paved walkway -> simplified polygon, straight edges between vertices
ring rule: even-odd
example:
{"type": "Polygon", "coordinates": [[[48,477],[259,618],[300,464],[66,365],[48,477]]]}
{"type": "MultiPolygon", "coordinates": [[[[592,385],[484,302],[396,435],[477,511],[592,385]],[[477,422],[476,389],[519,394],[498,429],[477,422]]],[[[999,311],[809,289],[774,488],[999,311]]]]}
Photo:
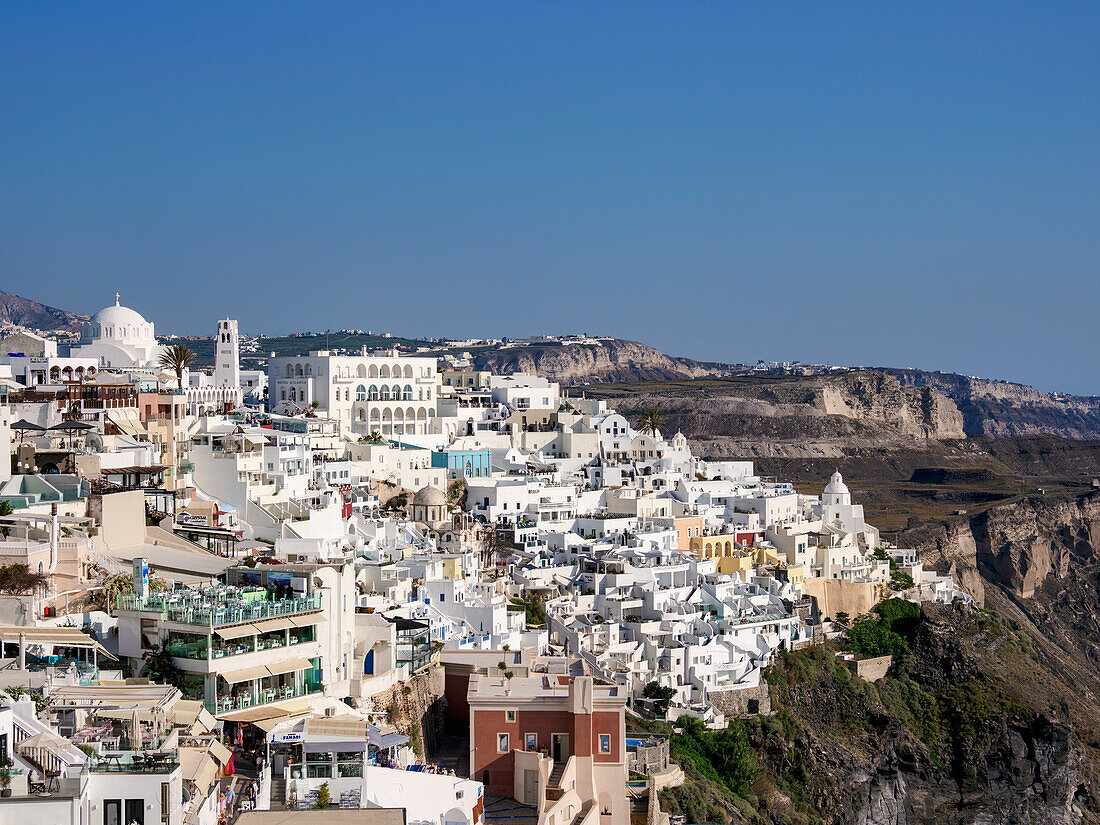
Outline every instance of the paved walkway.
{"type": "Polygon", "coordinates": [[[538,819],[537,809],[531,806],[524,805],[510,798],[495,796],[486,796],[485,801],[483,819],[486,825],[537,825],[538,819]]]}

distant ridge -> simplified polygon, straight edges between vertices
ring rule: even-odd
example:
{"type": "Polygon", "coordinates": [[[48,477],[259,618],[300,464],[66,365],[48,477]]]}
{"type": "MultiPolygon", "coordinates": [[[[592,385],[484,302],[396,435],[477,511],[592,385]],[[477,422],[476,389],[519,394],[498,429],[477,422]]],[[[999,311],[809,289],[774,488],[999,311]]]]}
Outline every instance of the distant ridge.
{"type": "Polygon", "coordinates": [[[5,322],[35,330],[72,334],[79,332],[80,323],[89,317],[50,306],[9,293],[0,290],[0,324],[5,322]]]}

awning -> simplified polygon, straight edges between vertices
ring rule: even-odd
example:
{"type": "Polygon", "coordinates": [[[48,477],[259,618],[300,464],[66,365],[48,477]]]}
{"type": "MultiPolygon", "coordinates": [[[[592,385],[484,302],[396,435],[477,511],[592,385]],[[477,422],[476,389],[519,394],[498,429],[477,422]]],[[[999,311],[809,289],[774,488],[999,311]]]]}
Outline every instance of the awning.
{"type": "Polygon", "coordinates": [[[260,633],[273,632],[295,626],[292,620],[287,617],[277,617],[279,618],[268,619],[253,623],[253,627],[260,633]]]}
{"type": "Polygon", "coordinates": [[[221,765],[226,765],[232,756],[232,751],[216,739],[212,739],[206,747],[212,757],[221,765]]]}
{"type": "Polygon", "coordinates": [[[100,711],[97,709],[124,709],[130,712],[135,709],[149,710],[156,707],[166,717],[182,697],[180,690],[169,685],[129,685],[121,681],[110,681],[102,680],[97,684],[90,686],[60,686],[53,689],[50,695],[50,704],[56,709],[60,707],[72,707],[100,711]]]}
{"type": "Polygon", "coordinates": [[[369,727],[366,721],[351,715],[327,717],[314,716],[307,719],[304,733],[308,736],[349,739],[354,740],[366,740],[369,727]]]}
{"type": "Polygon", "coordinates": [[[117,661],[117,657],[104,648],[100,643],[76,627],[32,626],[0,625],[0,642],[16,643],[22,635],[27,645],[55,645],[60,646],[94,648],[100,656],[117,661]]]}
{"type": "Polygon", "coordinates": [[[319,612],[312,614],[286,617],[294,626],[301,627],[314,625],[326,622],[326,619],[319,612]]]}
{"type": "Polygon", "coordinates": [[[218,773],[218,765],[205,750],[194,748],[179,748],[179,757],[183,779],[192,782],[203,792],[208,789],[218,773]]]}
{"type": "Polygon", "coordinates": [[[264,731],[265,734],[269,734],[274,728],[281,724],[289,718],[289,715],[282,715],[252,722],[252,724],[264,731]]]}
{"type": "Polygon", "coordinates": [[[409,736],[397,733],[390,733],[379,736],[377,745],[372,737],[370,744],[381,750],[387,750],[409,742],[409,736]]]}
{"type": "Polygon", "coordinates": [[[251,624],[245,624],[215,629],[214,633],[224,640],[230,640],[257,634],[257,628],[251,624]]]}
{"type": "Polygon", "coordinates": [[[308,659],[298,657],[283,661],[266,665],[266,671],[265,675],[270,675],[274,676],[308,669],[312,669],[313,665],[308,659]]]}
{"type": "Polygon", "coordinates": [[[233,684],[263,678],[269,675],[267,668],[259,666],[249,668],[245,668],[235,671],[231,671],[219,674],[226,682],[233,684]]]}
{"type": "Polygon", "coordinates": [[[176,704],[172,711],[173,722],[178,726],[188,728],[190,735],[198,735],[212,730],[216,725],[216,721],[200,700],[189,700],[181,699],[176,704]]]}
{"type": "Polygon", "coordinates": [[[258,721],[274,718],[285,718],[289,716],[306,714],[309,709],[308,700],[300,699],[281,703],[275,703],[263,706],[219,714],[218,718],[224,721],[245,722],[254,724],[258,721]]]}

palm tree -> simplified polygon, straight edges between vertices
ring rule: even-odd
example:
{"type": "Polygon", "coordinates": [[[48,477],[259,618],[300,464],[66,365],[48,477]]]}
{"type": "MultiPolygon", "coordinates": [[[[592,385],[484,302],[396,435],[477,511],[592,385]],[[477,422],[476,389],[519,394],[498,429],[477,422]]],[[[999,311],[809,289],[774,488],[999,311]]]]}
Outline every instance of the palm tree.
{"type": "Polygon", "coordinates": [[[648,434],[655,437],[664,422],[664,417],[662,409],[660,405],[644,408],[641,412],[642,419],[639,431],[643,434],[648,434]]]}
{"type": "Polygon", "coordinates": [[[177,377],[179,388],[182,392],[182,382],[183,372],[195,361],[195,355],[185,344],[176,344],[164,349],[157,362],[161,368],[173,371],[177,377]]]}

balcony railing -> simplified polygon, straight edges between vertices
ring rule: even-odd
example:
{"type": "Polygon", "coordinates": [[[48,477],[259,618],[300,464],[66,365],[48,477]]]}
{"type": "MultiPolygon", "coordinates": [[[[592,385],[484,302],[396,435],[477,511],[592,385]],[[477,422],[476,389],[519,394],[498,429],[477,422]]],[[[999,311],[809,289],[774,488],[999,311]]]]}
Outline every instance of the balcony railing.
{"type": "Polygon", "coordinates": [[[118,609],[161,613],[163,620],[211,627],[239,623],[320,610],[322,606],[320,594],[311,594],[306,596],[270,601],[212,603],[207,601],[197,602],[185,599],[175,602],[176,597],[151,595],[144,598],[132,596],[119,596],[118,609]]]}
{"type": "Polygon", "coordinates": [[[153,774],[170,774],[180,766],[178,753],[159,758],[148,755],[145,751],[120,751],[118,752],[108,752],[95,756],[91,756],[82,768],[82,772],[97,773],[130,773],[153,774]]]}
{"type": "Polygon", "coordinates": [[[307,696],[322,692],[322,687],[320,683],[307,683],[299,689],[289,686],[274,688],[261,688],[257,690],[255,696],[251,694],[233,697],[223,697],[216,702],[204,701],[206,708],[215,715],[236,710],[240,710],[295,698],[307,696]]]}

